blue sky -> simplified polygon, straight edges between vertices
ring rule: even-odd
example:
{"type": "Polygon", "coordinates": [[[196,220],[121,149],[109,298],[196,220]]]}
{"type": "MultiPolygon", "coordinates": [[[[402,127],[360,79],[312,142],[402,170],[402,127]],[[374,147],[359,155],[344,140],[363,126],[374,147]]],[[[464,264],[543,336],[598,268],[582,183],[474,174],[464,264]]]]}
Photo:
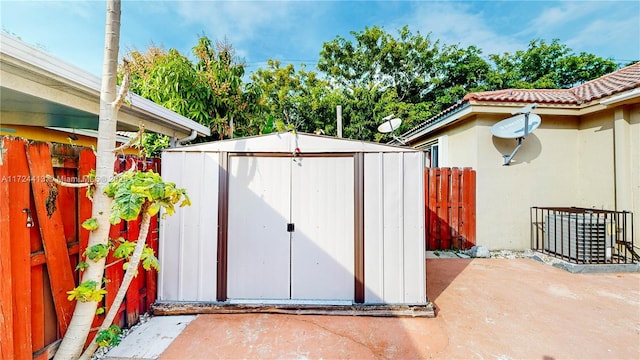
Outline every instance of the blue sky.
{"type": "MultiPolygon", "coordinates": [[[[484,55],[524,50],[531,40],[540,38],[549,42],[556,37],[576,52],[588,52],[623,63],[640,58],[640,1],[339,1],[140,1],[124,0],[122,6],[121,57],[129,48],[143,50],[151,43],[178,50],[188,56],[202,33],[215,40],[227,39],[247,64],[249,72],[265,66],[267,59],[279,59],[282,63],[305,64],[311,69],[316,64],[323,43],[340,36],[351,39],[350,32],[376,25],[395,35],[398,28],[407,25],[413,33],[428,34],[446,44],[474,45],[482,49],[484,55]]],[[[100,74],[103,54],[105,13],[105,1],[26,1],[0,0],[2,30],[17,35],[23,40],[96,75],[100,74]]]]}

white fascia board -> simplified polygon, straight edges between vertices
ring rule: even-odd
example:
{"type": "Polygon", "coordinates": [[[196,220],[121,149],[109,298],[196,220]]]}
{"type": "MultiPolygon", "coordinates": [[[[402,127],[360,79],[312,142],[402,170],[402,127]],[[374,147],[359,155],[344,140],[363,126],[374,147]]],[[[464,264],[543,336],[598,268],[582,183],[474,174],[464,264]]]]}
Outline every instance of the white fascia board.
{"type": "Polygon", "coordinates": [[[610,97],[601,101],[600,100],[600,104],[605,105],[612,105],[617,103],[622,102],[638,97],[640,97],[640,88],[636,88],[626,92],[610,97]]]}
{"type": "Polygon", "coordinates": [[[130,107],[135,110],[149,114],[158,120],[158,121],[167,125],[176,124],[188,129],[197,131],[199,135],[210,136],[211,134],[209,128],[172,111],[153,102],[134,93],[130,93],[129,99],[131,104],[130,107]]]}
{"type": "MultiPolygon", "coordinates": [[[[101,80],[96,76],[71,64],[65,62],[17,39],[1,32],[0,43],[0,52],[19,61],[49,73],[55,77],[63,78],[75,87],[90,93],[99,99],[101,80]]],[[[135,112],[143,112],[165,126],[183,128],[197,131],[200,135],[211,136],[209,128],[161,106],[136,94],[130,92],[131,108],[135,112]]]]}
{"type": "Polygon", "coordinates": [[[408,142],[410,142],[425,135],[445,126],[452,123],[469,114],[472,112],[472,106],[467,106],[467,107],[446,117],[434,124],[430,126],[423,129],[405,140],[408,142]]]}

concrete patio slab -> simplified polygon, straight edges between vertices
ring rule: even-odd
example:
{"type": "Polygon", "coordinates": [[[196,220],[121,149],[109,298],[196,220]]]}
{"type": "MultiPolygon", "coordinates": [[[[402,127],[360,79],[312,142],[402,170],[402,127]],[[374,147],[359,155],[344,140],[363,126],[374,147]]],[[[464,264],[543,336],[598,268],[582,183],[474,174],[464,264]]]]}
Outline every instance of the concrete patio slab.
{"type": "Polygon", "coordinates": [[[266,314],[198,315],[162,353],[160,359],[391,359],[637,359],[640,352],[640,273],[575,274],[529,259],[446,259],[427,259],[427,291],[429,299],[436,305],[437,318],[391,318],[266,314]]]}
{"type": "Polygon", "coordinates": [[[192,315],[181,315],[183,316],[151,317],[145,322],[135,327],[123,340],[119,345],[109,351],[104,359],[108,360],[125,359],[157,359],[162,353],[196,316],[192,315]]]}

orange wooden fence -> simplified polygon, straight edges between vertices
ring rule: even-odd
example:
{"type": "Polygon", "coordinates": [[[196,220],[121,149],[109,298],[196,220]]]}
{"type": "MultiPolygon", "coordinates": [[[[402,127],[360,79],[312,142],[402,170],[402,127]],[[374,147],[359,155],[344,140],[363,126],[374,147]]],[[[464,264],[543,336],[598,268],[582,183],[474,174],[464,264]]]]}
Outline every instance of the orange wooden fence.
{"type": "Polygon", "coordinates": [[[462,249],[467,249],[475,245],[475,210],[476,172],[470,168],[427,168],[425,172],[425,216],[426,246],[427,250],[462,249]]]}
{"type": "MultiPolygon", "coordinates": [[[[75,304],[67,300],[67,292],[78,284],[79,275],[75,268],[87,245],[89,233],[79,225],[91,216],[91,202],[85,195],[85,190],[57,187],[57,197],[51,201],[49,184],[43,178],[50,174],[69,182],[83,179],[96,164],[93,150],[69,145],[34,142],[2,136],[0,146],[2,157],[0,167],[0,359],[47,359],[66,331],[75,304]]],[[[114,322],[122,327],[130,326],[137,321],[139,314],[146,312],[155,300],[156,286],[156,273],[141,269],[132,283],[114,322]]],[[[122,261],[109,257],[105,277],[110,280],[106,285],[107,294],[103,306],[111,306],[123,276],[122,261]]],[[[110,237],[115,239],[121,236],[129,240],[136,240],[138,235],[138,220],[111,226],[110,237]]],[[[147,242],[157,253],[158,237],[158,223],[155,217],[152,222],[147,242]]],[[[120,156],[113,169],[119,173],[138,160],[132,156],[120,156]]],[[[152,167],[159,173],[159,160],[154,159],[139,163],[138,167],[152,167]]],[[[100,317],[95,324],[102,322],[100,317]]]]}

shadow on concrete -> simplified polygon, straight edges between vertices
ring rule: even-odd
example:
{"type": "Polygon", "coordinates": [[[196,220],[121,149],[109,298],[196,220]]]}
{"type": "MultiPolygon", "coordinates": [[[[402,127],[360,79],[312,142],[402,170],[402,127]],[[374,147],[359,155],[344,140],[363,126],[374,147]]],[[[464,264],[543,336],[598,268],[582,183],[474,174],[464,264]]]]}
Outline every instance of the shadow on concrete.
{"type": "Polygon", "coordinates": [[[445,259],[426,259],[426,280],[427,298],[434,304],[436,315],[437,316],[440,309],[438,305],[438,298],[456,279],[467,267],[471,263],[472,259],[455,259],[447,258],[445,259]],[[446,266],[430,266],[436,262],[446,262],[446,266]]]}

